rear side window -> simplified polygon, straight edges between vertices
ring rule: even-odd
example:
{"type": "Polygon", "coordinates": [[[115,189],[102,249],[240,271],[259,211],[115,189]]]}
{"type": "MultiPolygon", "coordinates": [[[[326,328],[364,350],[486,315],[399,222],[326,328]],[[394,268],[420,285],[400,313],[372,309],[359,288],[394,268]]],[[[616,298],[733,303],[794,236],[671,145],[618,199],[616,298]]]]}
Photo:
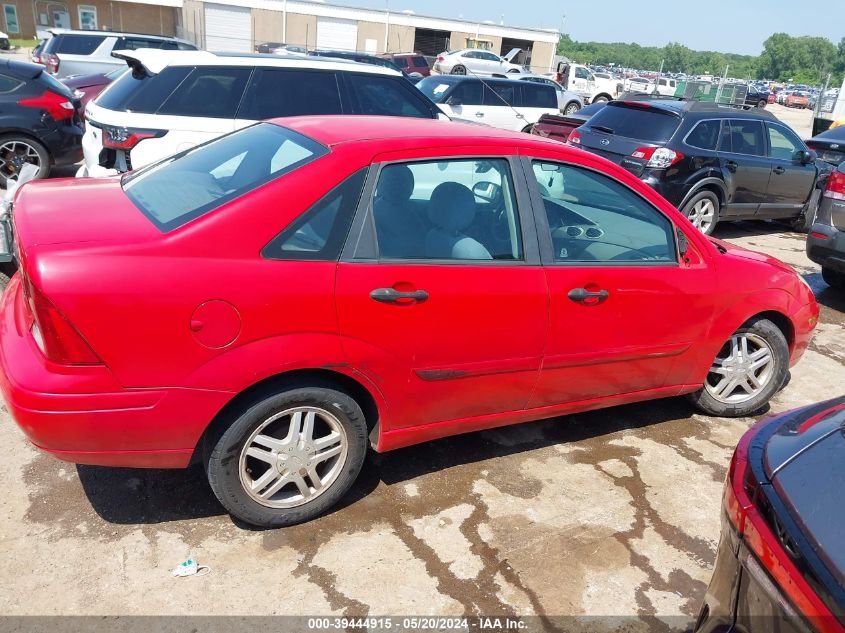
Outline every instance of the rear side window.
{"type": "Polygon", "coordinates": [[[262,120],[270,118],[303,115],[321,115],[342,114],[343,110],[336,73],[319,71],[306,71],[283,69],[260,69],[255,72],[247,92],[243,105],[238,114],[239,118],[257,120],[262,120]]]}
{"type": "MultiPolygon", "coordinates": [[[[150,48],[157,49],[164,48],[165,40],[152,39],[148,38],[126,37],[121,37],[115,42],[114,50],[134,50],[144,48],[150,48]]],[[[174,44],[173,49],[176,48],[174,44]]]]}
{"type": "Polygon", "coordinates": [[[719,147],[719,151],[756,156],[766,156],[763,124],[759,121],[749,120],[730,120],[723,123],[722,132],[722,138],[719,147]]]}
{"type": "Polygon", "coordinates": [[[163,232],[170,231],[272,180],[290,172],[328,153],[327,149],[312,139],[273,124],[261,123],[232,133],[163,160],[123,178],[123,189],[132,202],[163,232]]]}
{"type": "Polygon", "coordinates": [[[543,84],[533,84],[525,83],[521,86],[522,92],[522,106],[532,108],[558,109],[556,90],[550,86],[543,84]]]}
{"type": "Polygon", "coordinates": [[[697,123],[687,136],[685,140],[686,144],[696,148],[714,151],[717,149],[720,134],[721,124],[721,120],[708,120],[697,123]]]}
{"type": "Polygon", "coordinates": [[[105,39],[105,36],[91,35],[81,35],[67,34],[54,37],[49,40],[45,49],[46,53],[58,54],[81,55],[91,55],[102,43],[105,39]]]}
{"type": "Polygon", "coordinates": [[[112,83],[95,101],[97,105],[110,110],[143,113],[155,113],[177,87],[192,71],[194,67],[180,66],[170,66],[163,69],[161,73],[155,75],[136,78],[131,71],[126,73],[112,83]]]}
{"type": "Polygon", "coordinates": [[[497,84],[493,84],[485,88],[484,101],[484,106],[513,106],[515,103],[517,85],[515,81],[513,85],[497,84]]]}
{"type": "Polygon", "coordinates": [[[347,83],[357,102],[356,114],[387,116],[398,116],[422,118],[434,118],[434,114],[424,101],[415,93],[416,89],[408,81],[401,77],[393,77],[377,75],[349,74],[347,83]]]}
{"type": "Polygon", "coordinates": [[[269,259],[290,260],[308,260],[331,261],[337,260],[348,232],[366,177],[367,170],[365,167],[349,177],[327,194],[262,250],[262,256],[269,259]]]}
{"type": "Polygon", "coordinates": [[[680,124],[680,118],[674,114],[655,108],[620,106],[610,104],[593,116],[588,122],[588,126],[600,126],[607,129],[612,130],[611,134],[658,144],[665,143],[670,139],[680,124]]]}
{"type": "Polygon", "coordinates": [[[195,69],[175,90],[156,113],[165,115],[193,116],[215,118],[234,118],[241,100],[251,72],[251,68],[227,68],[202,66],[195,69]]]}
{"type": "Polygon", "coordinates": [[[421,56],[413,57],[412,63],[413,67],[420,68],[424,68],[429,66],[425,58],[421,56]]]}

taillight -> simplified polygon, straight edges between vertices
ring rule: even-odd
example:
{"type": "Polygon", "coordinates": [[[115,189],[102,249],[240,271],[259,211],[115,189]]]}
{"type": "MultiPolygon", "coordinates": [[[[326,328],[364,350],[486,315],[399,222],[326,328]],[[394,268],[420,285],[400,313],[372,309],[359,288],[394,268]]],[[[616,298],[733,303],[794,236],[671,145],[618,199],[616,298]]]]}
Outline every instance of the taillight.
{"type": "Polygon", "coordinates": [[[581,146],[581,139],[580,135],[577,130],[573,130],[570,134],[567,140],[568,144],[577,146],[581,146]]]}
{"type": "Polygon", "coordinates": [[[435,61],[440,62],[444,61],[445,58],[441,55],[438,55],[437,60],[435,61]]]}
{"type": "Polygon", "coordinates": [[[103,146],[116,149],[129,150],[133,149],[140,141],[149,138],[155,138],[165,136],[166,130],[144,129],[107,126],[103,126],[103,133],[102,140],[103,146]]]}
{"type": "Polygon", "coordinates": [[[845,629],[809,585],[768,525],[760,511],[756,506],[759,486],[748,463],[748,446],[759,427],[743,435],[731,461],[723,498],[724,510],[733,525],[759,563],[796,608],[813,624],[820,633],[845,633],[845,629]]]}
{"type": "Polygon", "coordinates": [[[838,171],[832,173],[828,179],[826,188],[823,195],[828,198],[845,201],[845,173],[838,171]]]}
{"type": "Polygon", "coordinates": [[[25,295],[28,301],[32,319],[31,330],[32,335],[45,357],[56,363],[67,365],[87,365],[102,364],[102,362],[85,340],[68,320],[47,298],[43,293],[30,282],[25,281],[26,290],[25,295]]]}
{"type": "Polygon", "coordinates": [[[52,74],[57,74],[59,70],[60,60],[56,54],[47,54],[42,56],[42,60],[48,72],[52,74]]]}
{"type": "Polygon", "coordinates": [[[648,160],[647,167],[660,169],[670,167],[684,158],[683,154],[664,147],[639,147],[632,152],[631,157],[646,160],[648,160]]]}
{"type": "Polygon", "coordinates": [[[75,110],[74,104],[66,97],[50,91],[45,91],[41,96],[18,100],[17,104],[21,106],[36,108],[45,110],[51,115],[54,120],[58,121],[70,119],[74,116],[75,110]]]}

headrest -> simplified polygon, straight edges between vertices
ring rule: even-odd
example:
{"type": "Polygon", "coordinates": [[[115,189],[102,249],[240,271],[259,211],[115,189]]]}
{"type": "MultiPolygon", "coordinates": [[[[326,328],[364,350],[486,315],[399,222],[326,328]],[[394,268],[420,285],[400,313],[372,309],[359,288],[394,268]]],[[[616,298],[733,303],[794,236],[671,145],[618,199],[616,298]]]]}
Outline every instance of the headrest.
{"type": "Polygon", "coordinates": [[[467,228],[473,221],[476,212],[475,201],[475,196],[469,188],[457,182],[443,182],[434,189],[431,197],[428,210],[429,219],[437,226],[450,231],[459,232],[467,228]]]}

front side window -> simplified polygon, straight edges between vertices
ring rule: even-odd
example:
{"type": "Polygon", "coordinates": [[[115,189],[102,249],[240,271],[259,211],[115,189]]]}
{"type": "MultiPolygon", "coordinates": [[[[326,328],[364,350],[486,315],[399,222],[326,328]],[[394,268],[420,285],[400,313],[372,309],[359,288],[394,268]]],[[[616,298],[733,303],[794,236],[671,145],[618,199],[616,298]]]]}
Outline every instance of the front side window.
{"type": "Polygon", "coordinates": [[[624,185],[609,177],[590,170],[558,163],[534,161],[533,172],[544,203],[556,262],[587,264],[605,263],[634,264],[677,264],[672,223],[649,203],[624,185]]]}
{"type": "Polygon", "coordinates": [[[372,208],[380,259],[485,261],[494,260],[518,261],[523,259],[520,227],[512,178],[508,161],[499,158],[442,160],[389,165],[382,169],[375,192],[372,208]]]}
{"type": "Polygon", "coordinates": [[[589,75],[586,69],[585,69],[578,67],[575,70],[575,77],[581,79],[589,79],[589,75]]]}
{"type": "Polygon", "coordinates": [[[262,120],[277,117],[304,115],[331,115],[343,113],[336,73],[332,72],[296,70],[292,69],[259,69],[255,73],[249,87],[238,117],[243,119],[262,120]]]}
{"type": "Polygon", "coordinates": [[[763,125],[761,121],[749,120],[734,120],[724,121],[722,129],[722,139],[719,146],[719,151],[756,156],[765,156],[766,154],[763,125]]]}
{"type": "Polygon", "coordinates": [[[272,180],[297,169],[329,152],[325,147],[305,136],[272,124],[262,123],[232,133],[168,158],[124,177],[123,188],[127,196],[158,228],[165,232],[172,230],[272,180]]]}
{"type": "Polygon", "coordinates": [[[405,78],[380,75],[349,74],[347,84],[357,100],[357,109],[356,114],[382,116],[395,116],[425,118],[433,118],[432,112],[423,100],[419,98],[414,87],[405,78]]]}
{"type": "Polygon", "coordinates": [[[484,105],[491,106],[513,106],[516,102],[515,98],[518,85],[515,81],[511,84],[498,83],[490,85],[491,90],[485,91],[484,105]]]}
{"type": "Polygon", "coordinates": [[[458,83],[449,95],[447,99],[446,103],[450,105],[482,105],[483,101],[483,84],[478,81],[469,80],[458,83]]]}
{"type": "Polygon", "coordinates": [[[251,68],[229,68],[200,66],[196,68],[174,91],[159,109],[157,114],[217,118],[234,118],[251,72],[251,68]]]}
{"type": "Polygon", "coordinates": [[[785,128],[767,123],[767,128],[769,139],[769,156],[776,159],[788,161],[794,161],[799,159],[801,152],[805,151],[805,146],[795,135],[785,128]]]}

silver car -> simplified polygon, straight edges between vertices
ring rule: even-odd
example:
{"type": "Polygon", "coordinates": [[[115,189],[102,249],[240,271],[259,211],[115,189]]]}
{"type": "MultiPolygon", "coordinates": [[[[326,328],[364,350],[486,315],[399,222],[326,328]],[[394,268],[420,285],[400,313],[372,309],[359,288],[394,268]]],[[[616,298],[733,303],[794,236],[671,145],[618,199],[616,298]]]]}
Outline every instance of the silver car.
{"type": "Polygon", "coordinates": [[[558,83],[549,77],[543,75],[529,74],[523,74],[513,78],[517,80],[548,85],[552,86],[556,90],[558,106],[561,112],[567,115],[573,114],[584,106],[583,99],[576,93],[566,90],[558,83]]]}
{"type": "Polygon", "coordinates": [[[444,52],[439,55],[434,65],[434,71],[441,74],[470,75],[481,75],[490,76],[499,74],[520,73],[529,73],[525,67],[511,62],[523,51],[516,47],[503,57],[486,50],[476,49],[468,49],[444,52]]]}

